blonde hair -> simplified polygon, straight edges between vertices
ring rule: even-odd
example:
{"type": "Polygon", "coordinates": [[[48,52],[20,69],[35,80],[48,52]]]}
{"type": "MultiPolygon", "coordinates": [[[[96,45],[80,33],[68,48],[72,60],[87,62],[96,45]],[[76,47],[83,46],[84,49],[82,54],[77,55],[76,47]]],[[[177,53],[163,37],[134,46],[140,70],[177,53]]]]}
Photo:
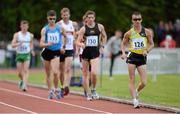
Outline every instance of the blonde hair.
{"type": "Polygon", "coordinates": [[[69,8],[66,7],[61,9],[61,14],[65,12],[71,13],[70,12],[69,8]]]}

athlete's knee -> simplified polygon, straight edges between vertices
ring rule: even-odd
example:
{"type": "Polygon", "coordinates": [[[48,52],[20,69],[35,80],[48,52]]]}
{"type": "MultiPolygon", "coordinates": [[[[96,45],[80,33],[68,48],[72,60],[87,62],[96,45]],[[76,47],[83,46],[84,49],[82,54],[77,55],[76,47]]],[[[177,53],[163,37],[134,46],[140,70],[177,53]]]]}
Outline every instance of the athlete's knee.
{"type": "Polygon", "coordinates": [[[30,71],[27,69],[25,69],[24,72],[26,74],[30,71]]]}
{"type": "Polygon", "coordinates": [[[88,74],[88,70],[84,68],[83,67],[82,71],[86,76],[88,74]]]}
{"type": "Polygon", "coordinates": [[[68,66],[65,70],[65,72],[70,72],[71,70],[70,66],[69,68],[68,66]]]}
{"type": "Polygon", "coordinates": [[[59,73],[58,69],[53,69],[52,72],[53,70],[53,75],[58,75],[58,71],[59,73]]]}
{"type": "Polygon", "coordinates": [[[50,75],[47,75],[46,78],[46,80],[50,80],[50,75]]]}
{"type": "Polygon", "coordinates": [[[91,71],[91,75],[93,76],[97,76],[97,72],[93,71],[91,71]]]}
{"type": "Polygon", "coordinates": [[[53,75],[57,77],[58,75],[58,71],[54,71],[53,74],[53,75]]]}

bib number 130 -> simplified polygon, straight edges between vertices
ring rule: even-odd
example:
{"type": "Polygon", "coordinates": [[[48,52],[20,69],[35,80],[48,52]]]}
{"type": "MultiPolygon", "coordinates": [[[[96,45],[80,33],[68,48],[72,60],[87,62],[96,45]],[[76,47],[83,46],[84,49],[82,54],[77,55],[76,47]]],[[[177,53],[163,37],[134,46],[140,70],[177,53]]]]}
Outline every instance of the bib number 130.
{"type": "Polygon", "coordinates": [[[86,42],[86,46],[98,46],[98,36],[88,36],[86,42]]]}

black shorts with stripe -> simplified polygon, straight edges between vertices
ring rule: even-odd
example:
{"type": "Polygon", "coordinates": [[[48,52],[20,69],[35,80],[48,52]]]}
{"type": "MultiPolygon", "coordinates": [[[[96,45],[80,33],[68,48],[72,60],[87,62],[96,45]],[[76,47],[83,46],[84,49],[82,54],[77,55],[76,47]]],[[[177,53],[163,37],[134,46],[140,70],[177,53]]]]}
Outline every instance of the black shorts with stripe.
{"type": "Polygon", "coordinates": [[[126,62],[127,63],[136,65],[136,67],[143,65],[145,65],[147,61],[147,56],[141,55],[143,54],[138,54],[131,52],[129,52],[126,62]]]}
{"type": "Polygon", "coordinates": [[[60,50],[54,50],[56,51],[50,50],[45,48],[45,50],[44,48],[41,54],[42,58],[47,61],[49,61],[57,57],[59,58],[60,56],[60,50]]]}

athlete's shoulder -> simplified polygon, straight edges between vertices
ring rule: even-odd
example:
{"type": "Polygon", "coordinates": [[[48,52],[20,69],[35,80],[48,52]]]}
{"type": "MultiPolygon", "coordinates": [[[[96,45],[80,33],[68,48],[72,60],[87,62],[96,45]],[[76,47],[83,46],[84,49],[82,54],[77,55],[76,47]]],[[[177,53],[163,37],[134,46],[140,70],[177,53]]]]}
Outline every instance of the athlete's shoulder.
{"type": "Polygon", "coordinates": [[[97,24],[100,31],[104,30],[104,26],[102,24],[98,23],[97,24]]]}
{"type": "Polygon", "coordinates": [[[17,35],[20,34],[20,31],[14,33],[14,37],[15,37],[19,36],[17,35]]]}
{"type": "Polygon", "coordinates": [[[32,39],[34,36],[34,34],[30,32],[28,32],[30,35],[32,39]]]}
{"type": "Polygon", "coordinates": [[[100,27],[104,27],[103,24],[99,23],[96,24],[100,27]]]}
{"type": "Polygon", "coordinates": [[[151,30],[147,28],[144,28],[145,30],[146,35],[152,35],[153,34],[151,30]]]}
{"type": "Polygon", "coordinates": [[[151,32],[151,30],[147,28],[144,28],[145,32],[151,32]]]}
{"type": "Polygon", "coordinates": [[[63,20],[61,20],[57,22],[56,25],[60,25],[61,26],[63,22],[63,20]]]}
{"type": "Polygon", "coordinates": [[[45,26],[41,29],[41,33],[45,33],[47,28],[47,26],[45,26]]]}
{"type": "Polygon", "coordinates": [[[129,30],[128,31],[124,33],[124,38],[130,38],[132,32],[131,29],[129,30]]]}

